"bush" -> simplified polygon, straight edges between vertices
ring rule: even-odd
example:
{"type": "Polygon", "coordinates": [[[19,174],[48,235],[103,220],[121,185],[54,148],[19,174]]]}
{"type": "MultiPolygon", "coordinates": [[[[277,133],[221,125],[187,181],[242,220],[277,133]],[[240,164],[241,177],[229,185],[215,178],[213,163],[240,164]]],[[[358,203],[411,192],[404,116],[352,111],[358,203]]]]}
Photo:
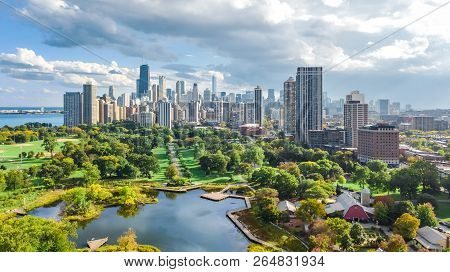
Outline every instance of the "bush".
{"type": "Polygon", "coordinates": [[[435,197],[431,195],[426,193],[422,193],[416,198],[417,204],[421,204],[430,203],[435,209],[438,208],[438,202],[435,197]]]}

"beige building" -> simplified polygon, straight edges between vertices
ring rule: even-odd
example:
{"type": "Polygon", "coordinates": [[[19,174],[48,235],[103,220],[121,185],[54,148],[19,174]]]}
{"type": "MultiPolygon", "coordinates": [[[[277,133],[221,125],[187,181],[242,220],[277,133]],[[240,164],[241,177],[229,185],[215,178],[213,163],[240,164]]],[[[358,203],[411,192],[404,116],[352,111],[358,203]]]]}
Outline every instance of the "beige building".
{"type": "Polygon", "coordinates": [[[382,124],[378,124],[376,125],[366,126],[358,129],[358,161],[365,163],[374,160],[381,160],[391,166],[395,167],[399,165],[399,131],[393,126],[382,124]]]}

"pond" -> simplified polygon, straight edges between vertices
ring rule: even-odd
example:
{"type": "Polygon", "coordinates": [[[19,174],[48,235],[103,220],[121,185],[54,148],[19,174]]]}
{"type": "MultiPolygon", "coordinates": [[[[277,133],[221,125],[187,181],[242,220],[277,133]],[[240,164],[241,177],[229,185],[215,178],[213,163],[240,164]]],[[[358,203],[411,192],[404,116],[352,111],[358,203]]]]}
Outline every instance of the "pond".
{"type": "MultiPolygon", "coordinates": [[[[204,191],[199,189],[185,193],[172,193],[160,192],[158,196],[159,203],[141,206],[138,210],[130,211],[123,210],[119,207],[111,207],[104,210],[100,217],[87,223],[80,224],[76,241],[78,247],[86,247],[86,241],[95,238],[109,237],[109,243],[115,244],[118,237],[130,228],[135,230],[140,244],[151,244],[166,252],[178,251],[183,252],[199,251],[212,252],[233,252],[246,251],[249,241],[234,225],[226,216],[227,211],[245,207],[245,201],[238,199],[228,199],[218,202],[211,201],[200,198],[204,191]]],[[[60,207],[50,211],[48,207],[38,208],[29,214],[49,218],[56,218],[60,207]]]]}

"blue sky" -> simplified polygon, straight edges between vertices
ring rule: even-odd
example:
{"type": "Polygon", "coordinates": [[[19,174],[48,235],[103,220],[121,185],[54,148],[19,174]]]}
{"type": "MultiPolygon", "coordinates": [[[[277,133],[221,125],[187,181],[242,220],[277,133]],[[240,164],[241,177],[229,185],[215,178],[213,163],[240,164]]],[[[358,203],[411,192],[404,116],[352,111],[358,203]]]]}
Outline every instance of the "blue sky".
{"type": "MultiPolygon", "coordinates": [[[[62,106],[62,94],[66,91],[81,90],[81,85],[88,80],[95,82],[102,94],[112,84],[121,92],[134,92],[138,68],[143,61],[150,65],[153,79],[162,74],[168,77],[168,87],[174,88],[176,80],[187,80],[190,87],[196,81],[202,90],[210,86],[211,75],[215,74],[221,79],[219,85],[220,90],[239,92],[252,89],[257,85],[280,90],[285,80],[294,75],[297,66],[322,66],[326,69],[447,1],[429,0],[381,0],[377,1],[337,0],[308,1],[304,0],[199,0],[184,1],[180,0],[95,0],[29,0],[17,1],[5,0],[12,6],[64,35],[60,36],[16,14],[4,5],[0,5],[0,106],[62,106]],[[65,36],[90,49],[95,55],[75,45],[65,36]]],[[[450,27],[448,23],[449,5],[324,75],[324,91],[337,100],[352,90],[361,90],[368,100],[384,98],[421,108],[449,108],[450,94],[450,27]]]]}

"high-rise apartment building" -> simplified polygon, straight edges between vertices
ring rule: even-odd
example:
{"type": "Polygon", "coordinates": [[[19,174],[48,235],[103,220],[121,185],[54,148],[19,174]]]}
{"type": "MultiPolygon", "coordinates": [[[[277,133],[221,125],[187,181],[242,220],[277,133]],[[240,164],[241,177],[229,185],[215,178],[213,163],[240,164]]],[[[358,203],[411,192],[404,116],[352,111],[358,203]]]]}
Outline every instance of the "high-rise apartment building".
{"type": "Polygon", "coordinates": [[[81,125],[83,122],[83,103],[82,94],[79,92],[68,92],[64,94],[64,125],[68,127],[72,127],[81,125]]]}
{"type": "Polygon", "coordinates": [[[358,129],[362,127],[367,125],[368,121],[368,105],[364,103],[364,96],[358,91],[354,91],[346,96],[346,101],[344,105],[344,124],[346,140],[346,145],[351,146],[355,148],[358,146],[358,129]]]}
{"type": "Polygon", "coordinates": [[[268,89],[268,101],[269,103],[274,102],[275,102],[275,90],[273,89],[268,89]]]}
{"type": "Polygon", "coordinates": [[[108,94],[109,98],[110,98],[114,100],[115,100],[115,90],[114,86],[109,86],[109,90],[108,92],[109,96],[108,94]]]}
{"type": "Polygon", "coordinates": [[[98,121],[97,98],[97,90],[96,86],[91,83],[88,83],[83,85],[83,123],[88,125],[92,125],[97,123],[98,121]]]}
{"type": "Polygon", "coordinates": [[[172,127],[172,107],[170,102],[159,101],[157,105],[157,113],[158,125],[169,128],[170,130],[172,127]]]}
{"type": "Polygon", "coordinates": [[[257,86],[254,90],[254,103],[255,109],[254,108],[255,119],[255,124],[258,124],[261,128],[263,125],[263,101],[262,88],[259,86],[257,86]]]}
{"type": "Polygon", "coordinates": [[[138,97],[140,98],[148,95],[149,86],[151,86],[150,83],[150,73],[149,66],[147,65],[141,65],[140,68],[140,75],[138,85],[138,97]]]}
{"type": "Polygon", "coordinates": [[[290,134],[296,134],[296,90],[295,86],[296,82],[291,76],[287,81],[284,82],[284,111],[283,109],[284,117],[284,129],[285,133],[290,134]]]}
{"type": "Polygon", "coordinates": [[[200,105],[199,101],[190,101],[188,104],[188,122],[191,123],[198,124],[199,122],[199,117],[200,105]]]}
{"type": "Polygon", "coordinates": [[[217,89],[217,78],[213,73],[212,78],[212,94],[215,95],[216,95],[218,90],[217,89]]]}
{"type": "Polygon", "coordinates": [[[206,103],[211,102],[212,100],[212,94],[210,89],[208,88],[204,90],[203,97],[203,102],[206,103]]]}
{"type": "Polygon", "coordinates": [[[199,99],[198,84],[196,83],[193,84],[192,99],[194,101],[199,101],[199,99]]]}
{"type": "Polygon", "coordinates": [[[322,67],[297,67],[296,84],[296,141],[304,144],[308,144],[309,138],[308,136],[309,130],[322,130],[322,67]]]}
{"type": "Polygon", "coordinates": [[[358,130],[358,161],[365,163],[374,160],[380,160],[391,166],[395,167],[399,165],[399,131],[394,126],[383,124],[377,124],[363,127],[358,130]]]}
{"type": "Polygon", "coordinates": [[[168,97],[166,97],[166,77],[164,76],[159,76],[159,87],[157,101],[161,101],[168,97]]]}

